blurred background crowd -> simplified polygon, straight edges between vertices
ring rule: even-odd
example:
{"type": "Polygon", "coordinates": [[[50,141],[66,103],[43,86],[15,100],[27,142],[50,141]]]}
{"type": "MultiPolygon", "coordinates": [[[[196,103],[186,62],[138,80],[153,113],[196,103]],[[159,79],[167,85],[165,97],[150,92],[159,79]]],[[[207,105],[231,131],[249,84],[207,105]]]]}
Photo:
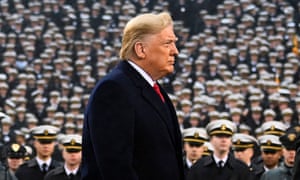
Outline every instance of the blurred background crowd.
{"type": "Polygon", "coordinates": [[[85,108],[91,91],[97,81],[107,74],[119,60],[118,54],[121,46],[122,30],[128,20],[139,13],[169,11],[174,20],[175,33],[179,37],[177,44],[179,52],[176,63],[176,72],[160,80],[174,103],[182,130],[191,127],[204,127],[213,119],[230,119],[237,125],[239,132],[246,130],[254,136],[261,132],[260,127],[264,122],[274,120],[283,122],[287,127],[299,126],[300,120],[300,71],[299,67],[300,43],[300,3],[296,0],[166,0],[98,0],[44,0],[40,1],[14,0],[8,1],[0,0],[0,102],[1,120],[1,147],[14,141],[23,144],[31,143],[30,128],[46,124],[58,127],[61,134],[81,134],[85,108]]]}

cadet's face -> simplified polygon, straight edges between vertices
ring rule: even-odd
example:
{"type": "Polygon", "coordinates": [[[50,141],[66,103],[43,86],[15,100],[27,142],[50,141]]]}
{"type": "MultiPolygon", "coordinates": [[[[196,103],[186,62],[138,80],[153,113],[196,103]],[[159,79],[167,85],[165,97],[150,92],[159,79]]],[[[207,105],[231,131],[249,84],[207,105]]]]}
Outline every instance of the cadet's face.
{"type": "Polygon", "coordinates": [[[75,166],[77,165],[79,166],[81,162],[81,155],[82,155],[81,151],[77,152],[67,152],[64,148],[63,153],[63,157],[65,161],[65,163],[71,166],[75,166]]]}
{"type": "Polygon", "coordinates": [[[267,153],[263,151],[262,150],[261,156],[263,160],[265,166],[269,168],[272,168],[276,166],[276,164],[277,166],[282,153],[280,152],[282,151],[277,151],[274,153],[267,153]]]}
{"type": "Polygon", "coordinates": [[[214,148],[214,152],[224,153],[225,152],[229,152],[229,151],[231,144],[231,136],[223,135],[217,135],[219,136],[213,135],[210,140],[212,145],[213,145],[214,148]]]}
{"type": "Polygon", "coordinates": [[[34,144],[35,150],[36,148],[37,154],[38,156],[43,159],[43,158],[47,158],[51,156],[52,155],[54,151],[55,143],[53,142],[45,144],[44,143],[40,143],[40,142],[36,140],[34,144]]]}
{"type": "Polygon", "coordinates": [[[19,166],[23,163],[23,159],[21,158],[7,158],[7,161],[9,169],[13,170],[13,171],[17,170],[19,166]]]}
{"type": "Polygon", "coordinates": [[[204,150],[204,146],[202,145],[195,146],[195,145],[185,142],[184,145],[184,151],[185,149],[187,159],[188,159],[193,162],[194,161],[200,159],[204,150]]]}
{"type": "Polygon", "coordinates": [[[155,80],[159,79],[164,76],[173,72],[174,71],[175,57],[178,53],[175,43],[177,39],[174,33],[173,29],[174,28],[170,25],[158,34],[150,36],[145,44],[144,48],[145,58],[145,62],[144,67],[146,72],[150,74],[153,80],[155,80]]]}
{"type": "Polygon", "coordinates": [[[252,148],[248,148],[242,151],[234,151],[234,154],[235,158],[236,158],[244,162],[245,162],[248,166],[251,161],[251,159],[253,155],[253,150],[252,148]]]}
{"type": "Polygon", "coordinates": [[[197,119],[192,119],[189,121],[191,126],[194,127],[198,126],[199,122],[199,120],[197,119]]]}
{"type": "Polygon", "coordinates": [[[295,150],[288,150],[284,148],[283,151],[284,162],[289,166],[293,166],[294,164],[296,152],[295,150]]]}

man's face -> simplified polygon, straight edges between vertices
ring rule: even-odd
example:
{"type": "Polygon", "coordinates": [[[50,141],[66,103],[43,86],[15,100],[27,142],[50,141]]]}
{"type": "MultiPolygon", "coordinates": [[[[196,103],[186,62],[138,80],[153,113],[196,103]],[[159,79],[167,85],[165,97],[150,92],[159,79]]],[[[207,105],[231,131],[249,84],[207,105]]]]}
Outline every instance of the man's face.
{"type": "Polygon", "coordinates": [[[203,145],[199,143],[195,143],[185,142],[184,145],[184,149],[186,153],[186,158],[188,159],[192,162],[201,158],[202,154],[204,150],[204,146],[203,145]]]}
{"type": "Polygon", "coordinates": [[[292,167],[294,164],[296,152],[295,150],[289,150],[285,148],[283,150],[283,155],[285,164],[288,166],[292,167]]]}
{"type": "Polygon", "coordinates": [[[150,74],[154,81],[155,80],[159,79],[162,77],[173,72],[174,71],[175,57],[178,53],[175,43],[177,39],[174,33],[173,29],[174,28],[170,25],[159,33],[146,38],[146,42],[142,44],[144,44],[143,50],[145,54],[145,59],[143,59],[144,67],[145,71],[150,74]]]}
{"type": "Polygon", "coordinates": [[[65,163],[71,166],[75,166],[77,165],[79,166],[81,162],[81,158],[82,154],[81,151],[75,152],[68,152],[65,148],[63,151],[63,157],[65,161],[65,163]]]}
{"type": "Polygon", "coordinates": [[[277,151],[271,152],[262,151],[261,156],[263,160],[264,165],[269,168],[273,168],[277,165],[278,165],[279,160],[282,154],[281,151],[277,151]]]}
{"type": "Polygon", "coordinates": [[[250,162],[251,164],[251,159],[254,153],[253,148],[247,148],[245,149],[239,150],[235,150],[234,153],[234,157],[244,162],[245,162],[248,166],[250,162]]]}
{"type": "Polygon", "coordinates": [[[194,118],[192,118],[192,120],[191,118],[189,122],[192,127],[197,127],[199,123],[199,120],[194,118]]]}
{"type": "Polygon", "coordinates": [[[283,118],[283,122],[288,122],[288,123],[292,121],[292,115],[284,115],[283,118]]]}
{"type": "Polygon", "coordinates": [[[53,153],[54,152],[55,142],[53,141],[45,143],[41,142],[37,140],[34,141],[34,146],[37,152],[37,156],[41,158],[46,158],[50,157],[53,153]]]}
{"type": "Polygon", "coordinates": [[[229,152],[229,151],[231,144],[231,136],[227,135],[214,135],[212,136],[210,141],[214,148],[214,152],[224,153],[229,152]]]}
{"type": "Polygon", "coordinates": [[[22,158],[9,158],[8,156],[7,161],[9,169],[14,170],[12,171],[16,171],[20,165],[24,162],[22,158]]]}

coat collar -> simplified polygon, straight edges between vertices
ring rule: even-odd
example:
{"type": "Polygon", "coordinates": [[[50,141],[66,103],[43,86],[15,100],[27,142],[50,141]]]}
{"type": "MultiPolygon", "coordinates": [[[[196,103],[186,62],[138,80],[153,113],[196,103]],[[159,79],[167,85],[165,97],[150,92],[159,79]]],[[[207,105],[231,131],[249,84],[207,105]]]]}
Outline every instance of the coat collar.
{"type": "MultiPolygon", "coordinates": [[[[232,169],[233,167],[233,159],[234,159],[232,155],[229,153],[228,156],[228,158],[224,166],[226,166],[232,169]]],[[[204,162],[204,166],[209,166],[217,163],[215,161],[212,154],[211,156],[209,156],[207,157],[207,161],[204,162]]]]}
{"type": "Polygon", "coordinates": [[[139,90],[140,88],[141,94],[146,101],[156,110],[163,121],[166,125],[169,133],[173,142],[175,142],[174,132],[170,129],[170,121],[167,112],[167,108],[169,108],[171,104],[171,102],[169,98],[165,92],[161,87],[159,84],[159,86],[162,93],[165,99],[165,103],[162,102],[160,98],[153,89],[147,81],[125,60],[122,60],[118,65],[116,68],[122,70],[132,81],[139,90]]]}
{"type": "Polygon", "coordinates": [[[36,158],[32,159],[27,162],[28,166],[29,167],[33,167],[38,166],[37,160],[35,159],[36,158]]]}

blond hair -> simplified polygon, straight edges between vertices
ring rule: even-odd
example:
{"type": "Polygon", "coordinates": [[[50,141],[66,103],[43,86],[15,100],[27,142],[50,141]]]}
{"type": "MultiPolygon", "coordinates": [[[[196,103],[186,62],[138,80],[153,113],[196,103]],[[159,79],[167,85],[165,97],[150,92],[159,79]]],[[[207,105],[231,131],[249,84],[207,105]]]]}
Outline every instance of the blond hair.
{"type": "Polygon", "coordinates": [[[163,13],[156,14],[148,13],[139,15],[129,21],[126,25],[123,32],[122,45],[120,52],[120,58],[123,59],[128,59],[131,57],[135,56],[134,46],[136,42],[141,41],[146,37],[150,35],[157,34],[170,25],[174,24],[173,23],[172,19],[169,13],[165,12],[161,12],[163,13]]]}

